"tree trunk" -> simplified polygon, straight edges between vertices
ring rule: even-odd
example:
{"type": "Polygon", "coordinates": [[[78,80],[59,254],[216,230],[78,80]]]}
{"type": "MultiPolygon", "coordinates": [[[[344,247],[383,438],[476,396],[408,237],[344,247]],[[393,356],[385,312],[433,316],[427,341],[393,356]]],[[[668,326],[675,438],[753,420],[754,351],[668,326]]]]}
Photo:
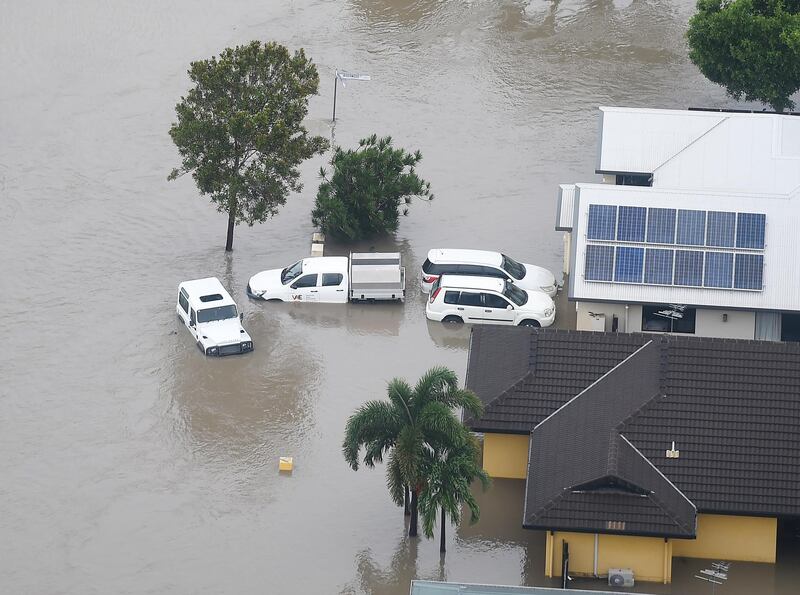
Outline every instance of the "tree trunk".
{"type": "Polygon", "coordinates": [[[445,540],[445,529],[446,525],[445,520],[445,510],[442,506],[441,515],[441,527],[440,548],[440,552],[444,553],[446,551],[445,540]]]}
{"type": "Polygon", "coordinates": [[[227,233],[227,238],[225,250],[229,252],[230,250],[232,252],[235,221],[235,208],[229,208],[229,215],[227,233]]]}
{"type": "Polygon", "coordinates": [[[417,531],[418,519],[418,491],[416,487],[413,487],[411,491],[411,515],[409,531],[409,537],[417,537],[418,533],[417,531]]]}
{"type": "Polygon", "coordinates": [[[409,489],[407,485],[405,485],[404,488],[404,515],[406,516],[410,516],[411,512],[409,506],[409,499],[410,501],[409,493],[409,489]]]}

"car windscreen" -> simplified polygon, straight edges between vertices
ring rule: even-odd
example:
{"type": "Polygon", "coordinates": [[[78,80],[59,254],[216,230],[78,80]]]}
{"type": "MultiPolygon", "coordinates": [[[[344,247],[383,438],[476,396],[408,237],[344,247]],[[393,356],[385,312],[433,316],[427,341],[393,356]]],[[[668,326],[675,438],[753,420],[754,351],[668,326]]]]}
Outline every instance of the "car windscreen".
{"type": "Polygon", "coordinates": [[[235,305],[226,305],[217,307],[198,310],[197,315],[197,322],[202,323],[228,319],[237,317],[237,310],[235,305]]]}
{"type": "Polygon", "coordinates": [[[284,285],[290,283],[291,281],[302,273],[302,260],[301,260],[288,267],[284,268],[281,273],[281,281],[284,285]]]}
{"type": "Polygon", "coordinates": [[[516,286],[511,282],[507,280],[502,294],[505,296],[518,306],[524,305],[528,300],[528,296],[526,292],[516,286]]]}
{"type": "Polygon", "coordinates": [[[502,255],[502,268],[514,278],[519,281],[524,278],[526,273],[526,269],[524,265],[505,255],[502,255]]]}

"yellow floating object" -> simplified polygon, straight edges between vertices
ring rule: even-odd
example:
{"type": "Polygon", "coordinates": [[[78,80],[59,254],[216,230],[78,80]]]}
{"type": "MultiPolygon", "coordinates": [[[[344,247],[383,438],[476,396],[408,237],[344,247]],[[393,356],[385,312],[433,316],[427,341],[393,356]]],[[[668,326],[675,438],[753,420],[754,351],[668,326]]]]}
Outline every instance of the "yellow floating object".
{"type": "Polygon", "coordinates": [[[293,457],[279,457],[279,471],[293,471],[293,457]]]}

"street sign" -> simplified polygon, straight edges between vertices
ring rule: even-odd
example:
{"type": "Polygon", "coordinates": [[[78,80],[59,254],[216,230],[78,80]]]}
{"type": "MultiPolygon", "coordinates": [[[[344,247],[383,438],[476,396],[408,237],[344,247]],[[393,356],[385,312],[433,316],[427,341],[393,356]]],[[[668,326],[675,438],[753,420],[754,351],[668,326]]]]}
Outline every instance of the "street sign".
{"type": "Polygon", "coordinates": [[[336,76],[341,80],[351,80],[366,81],[370,81],[371,79],[370,75],[366,74],[351,73],[344,71],[337,71],[336,76]]]}
{"type": "Polygon", "coordinates": [[[333,105],[333,113],[332,120],[335,124],[336,116],[336,100],[338,83],[341,79],[344,88],[346,80],[361,81],[370,81],[371,77],[367,74],[353,73],[345,71],[341,71],[337,69],[335,72],[333,105]]]}

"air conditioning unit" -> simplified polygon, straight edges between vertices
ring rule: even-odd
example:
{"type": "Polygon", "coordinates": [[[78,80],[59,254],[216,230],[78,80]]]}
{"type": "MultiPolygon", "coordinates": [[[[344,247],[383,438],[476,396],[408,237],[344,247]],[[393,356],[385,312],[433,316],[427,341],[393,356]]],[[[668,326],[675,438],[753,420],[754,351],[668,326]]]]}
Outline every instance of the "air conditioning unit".
{"type": "Polygon", "coordinates": [[[632,569],[624,569],[618,568],[614,569],[610,568],[608,571],[608,582],[609,586],[620,587],[634,587],[634,574],[632,569]]]}

